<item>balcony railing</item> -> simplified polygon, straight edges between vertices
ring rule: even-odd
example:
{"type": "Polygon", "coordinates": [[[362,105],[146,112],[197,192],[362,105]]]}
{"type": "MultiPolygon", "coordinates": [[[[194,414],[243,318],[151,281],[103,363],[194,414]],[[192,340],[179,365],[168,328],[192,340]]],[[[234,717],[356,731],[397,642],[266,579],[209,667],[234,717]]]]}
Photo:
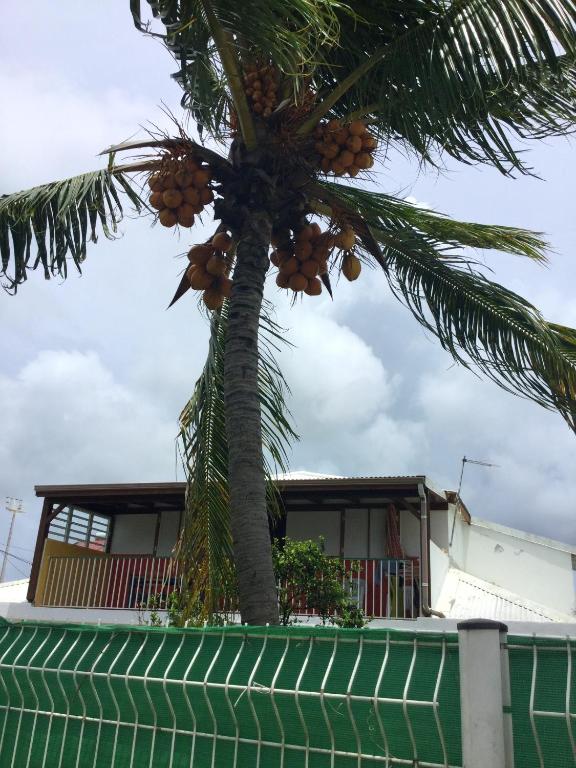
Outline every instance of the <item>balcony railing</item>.
{"type": "Polygon", "coordinates": [[[153,598],[159,611],[167,608],[169,595],[183,586],[178,561],[168,557],[137,556],[121,555],[87,556],[63,555],[49,557],[44,593],[40,602],[43,606],[121,609],[135,609],[150,605],[153,598]]]}
{"type": "MultiPolygon", "coordinates": [[[[45,585],[42,593],[37,600],[38,605],[57,607],[123,609],[137,609],[152,605],[159,610],[167,609],[171,592],[182,589],[183,581],[178,562],[168,557],[117,555],[52,555],[48,557],[45,585]]],[[[357,559],[343,561],[348,576],[346,584],[351,596],[367,616],[378,618],[416,618],[419,614],[419,564],[417,559],[357,559]]],[[[301,615],[314,615],[314,611],[307,607],[304,600],[294,597],[294,613],[301,615]]]]}

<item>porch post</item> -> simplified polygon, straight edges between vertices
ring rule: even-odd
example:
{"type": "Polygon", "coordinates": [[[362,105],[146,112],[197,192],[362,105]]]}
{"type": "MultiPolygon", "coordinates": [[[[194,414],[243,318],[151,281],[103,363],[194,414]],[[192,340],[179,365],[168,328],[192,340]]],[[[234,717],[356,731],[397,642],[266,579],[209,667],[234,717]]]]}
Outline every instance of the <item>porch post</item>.
{"type": "Polygon", "coordinates": [[[44,498],[37,536],[32,563],[27,594],[27,598],[28,602],[33,603],[35,596],[38,578],[43,552],[44,543],[48,535],[49,526],[51,521],[50,516],[53,502],[48,498],[44,498]]]}

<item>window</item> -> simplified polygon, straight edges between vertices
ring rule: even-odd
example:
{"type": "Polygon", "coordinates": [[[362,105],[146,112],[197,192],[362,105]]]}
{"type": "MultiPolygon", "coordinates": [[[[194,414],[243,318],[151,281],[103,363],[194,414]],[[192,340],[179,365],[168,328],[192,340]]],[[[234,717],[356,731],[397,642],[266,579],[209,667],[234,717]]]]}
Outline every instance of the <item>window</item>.
{"type": "Polygon", "coordinates": [[[70,506],[62,508],[51,523],[49,529],[48,538],[97,550],[105,551],[107,547],[110,529],[110,521],[107,517],[70,506]]]}

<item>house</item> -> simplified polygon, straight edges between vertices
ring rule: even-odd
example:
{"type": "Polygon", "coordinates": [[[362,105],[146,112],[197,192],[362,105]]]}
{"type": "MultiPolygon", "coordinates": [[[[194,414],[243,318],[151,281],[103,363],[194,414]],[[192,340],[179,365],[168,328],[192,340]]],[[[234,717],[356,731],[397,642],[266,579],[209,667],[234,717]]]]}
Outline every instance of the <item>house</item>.
{"type": "MultiPolygon", "coordinates": [[[[303,472],[280,477],[277,481],[284,513],[275,523],[273,535],[295,539],[324,539],[325,552],[346,562],[352,593],[376,624],[384,620],[440,616],[452,618],[480,617],[507,620],[574,622],[574,568],[576,549],[548,539],[473,518],[456,494],[436,489],[426,476],[392,477],[333,477],[303,472]]],[[[171,557],[183,520],[185,483],[148,483],[144,484],[36,486],[36,493],[43,505],[27,594],[27,603],[6,601],[0,611],[6,617],[131,623],[137,621],[138,609],[154,596],[163,610],[170,594],[182,581],[178,563],[171,557]]]]}

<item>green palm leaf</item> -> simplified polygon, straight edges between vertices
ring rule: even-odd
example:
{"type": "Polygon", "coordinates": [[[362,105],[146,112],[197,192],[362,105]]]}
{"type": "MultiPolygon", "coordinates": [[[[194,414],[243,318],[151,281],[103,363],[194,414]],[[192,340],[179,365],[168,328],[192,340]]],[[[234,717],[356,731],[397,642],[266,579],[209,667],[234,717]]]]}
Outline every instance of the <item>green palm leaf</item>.
{"type": "Polygon", "coordinates": [[[419,322],[437,337],[444,348],[450,352],[454,359],[468,367],[474,365],[507,391],[527,397],[548,408],[558,410],[573,428],[576,402],[576,331],[547,323],[535,307],[518,295],[487,278],[476,269],[473,261],[456,253],[453,247],[459,244],[500,250],[535,257],[541,256],[543,245],[534,234],[520,230],[455,222],[382,195],[331,184],[322,186],[326,189],[325,199],[333,206],[338,202],[360,235],[365,256],[377,258],[395,295],[402,300],[419,322]]]}
{"type": "Polygon", "coordinates": [[[448,3],[443,0],[401,0],[384,4],[366,0],[353,3],[358,19],[357,24],[341,24],[340,44],[328,52],[313,76],[317,91],[329,94],[338,86],[344,76],[370,66],[339,99],[332,112],[339,116],[364,114],[386,140],[406,143],[427,159],[435,147],[465,162],[490,162],[505,171],[511,166],[522,170],[522,162],[510,141],[514,134],[525,137],[564,133],[571,129],[576,101],[576,7],[571,0],[540,2],[529,0],[462,0],[448,3]]]}
{"type": "MultiPolygon", "coordinates": [[[[202,593],[205,612],[209,615],[217,611],[225,589],[230,583],[231,564],[233,556],[229,517],[228,458],[223,394],[224,354],[228,308],[226,303],[221,310],[213,314],[208,355],[202,374],[196,383],[193,395],[180,415],[180,437],[184,465],[188,481],[184,533],[179,545],[179,556],[184,564],[192,591],[187,599],[192,605],[202,593]]],[[[297,437],[290,424],[285,401],[287,387],[273,355],[280,342],[285,343],[281,330],[271,317],[271,306],[265,303],[261,317],[259,388],[262,417],[262,433],[265,452],[269,509],[277,511],[278,499],[271,478],[287,468],[287,448],[297,437]]]]}
{"type": "MultiPolygon", "coordinates": [[[[336,11],[350,13],[345,4],[329,0],[274,0],[264,3],[259,0],[248,0],[240,5],[236,0],[148,0],[152,15],[161,21],[165,30],[162,34],[167,47],[175,57],[180,68],[174,76],[184,90],[183,105],[191,109],[195,119],[215,137],[224,138],[228,129],[222,120],[231,102],[242,112],[240,89],[234,87],[234,61],[231,69],[226,62],[227,57],[238,59],[255,53],[258,57],[272,61],[283,71],[295,77],[292,84],[295,91],[301,86],[300,77],[309,73],[320,56],[322,47],[337,44],[340,24],[336,11]],[[229,46],[224,39],[227,35],[229,46]]],[[[148,31],[140,0],[131,0],[131,9],[136,26],[142,31],[148,31]]]]}
{"type": "Polygon", "coordinates": [[[69,258],[79,270],[86,256],[87,241],[96,242],[99,227],[109,240],[114,237],[123,214],[121,199],[122,192],[136,211],[140,211],[144,204],[124,174],[119,171],[100,170],[33,188],[29,190],[0,197],[0,254],[2,267],[0,274],[6,281],[5,288],[14,292],[27,277],[27,270],[42,267],[46,280],[55,275],[66,278],[69,258]]]}

